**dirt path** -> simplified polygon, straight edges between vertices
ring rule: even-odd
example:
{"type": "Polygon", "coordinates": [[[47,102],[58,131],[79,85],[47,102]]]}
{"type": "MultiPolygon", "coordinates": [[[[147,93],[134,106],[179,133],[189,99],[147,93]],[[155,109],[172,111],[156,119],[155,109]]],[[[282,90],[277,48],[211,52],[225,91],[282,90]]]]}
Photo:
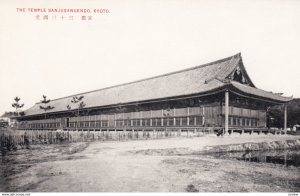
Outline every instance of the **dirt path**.
{"type": "MultiPolygon", "coordinates": [[[[107,142],[103,143],[99,142],[92,143],[81,152],[58,155],[52,160],[34,163],[33,165],[24,171],[10,176],[10,188],[17,191],[44,192],[122,192],[156,192],[215,191],[219,192],[228,191],[255,191],[259,192],[264,191],[272,192],[277,191],[300,191],[300,184],[298,183],[300,178],[299,168],[290,167],[286,168],[282,166],[264,163],[250,163],[231,160],[217,159],[206,156],[175,156],[174,152],[183,154],[202,149],[206,146],[223,145],[227,144],[251,142],[258,142],[293,139],[300,139],[300,137],[284,136],[233,136],[222,138],[214,137],[176,138],[156,140],[113,142],[107,142]]],[[[32,156],[39,156],[38,153],[32,156]]]]}

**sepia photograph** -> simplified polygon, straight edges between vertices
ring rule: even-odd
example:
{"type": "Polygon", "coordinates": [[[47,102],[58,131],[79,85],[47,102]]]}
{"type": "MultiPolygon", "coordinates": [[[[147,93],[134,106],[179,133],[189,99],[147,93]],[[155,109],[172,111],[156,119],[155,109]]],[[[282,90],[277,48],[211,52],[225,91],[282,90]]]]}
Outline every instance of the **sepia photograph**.
{"type": "Polygon", "coordinates": [[[298,196],[300,191],[300,42],[300,1],[294,0],[211,0],[145,0],[141,1],[135,0],[52,0],[1,0],[0,6],[0,192],[2,196],[27,196],[47,193],[53,195],[77,194],[138,193],[177,193],[186,194],[190,192],[201,194],[250,193],[270,194],[277,193],[292,196],[298,196]]]}

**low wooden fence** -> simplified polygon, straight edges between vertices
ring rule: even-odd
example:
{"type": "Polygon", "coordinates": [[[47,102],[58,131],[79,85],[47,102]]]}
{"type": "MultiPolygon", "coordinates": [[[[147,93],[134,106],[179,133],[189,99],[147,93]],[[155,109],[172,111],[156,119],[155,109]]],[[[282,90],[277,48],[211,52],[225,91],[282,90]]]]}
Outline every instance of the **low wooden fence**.
{"type": "Polygon", "coordinates": [[[53,144],[69,142],[77,142],[100,141],[114,141],[137,140],[156,139],[170,137],[188,137],[203,136],[212,133],[211,131],[207,130],[196,130],[198,129],[190,130],[169,130],[162,129],[160,130],[135,130],[123,131],[117,130],[95,131],[58,131],[36,130],[21,130],[11,131],[7,132],[3,131],[0,132],[0,147],[9,149],[19,146],[26,146],[38,144],[53,144]]]}

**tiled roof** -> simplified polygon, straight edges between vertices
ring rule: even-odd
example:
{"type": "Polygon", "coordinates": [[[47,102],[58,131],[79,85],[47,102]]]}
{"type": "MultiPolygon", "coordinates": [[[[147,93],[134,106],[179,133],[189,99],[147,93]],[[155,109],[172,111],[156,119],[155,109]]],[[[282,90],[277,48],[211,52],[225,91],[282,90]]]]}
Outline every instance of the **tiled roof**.
{"type": "MultiPolygon", "coordinates": [[[[142,80],[106,88],[84,93],[78,94],[76,95],[79,96],[84,95],[84,101],[86,104],[85,108],[97,107],[145,101],[182,96],[205,93],[206,92],[224,87],[229,84],[223,81],[227,76],[233,72],[238,65],[241,66],[242,61],[240,53],[233,56],[210,63],[175,72],[142,80]]],[[[49,112],[58,112],[67,110],[67,105],[70,105],[71,100],[74,95],[50,101],[50,105],[55,107],[49,112]]],[[[40,114],[44,112],[40,107],[41,103],[38,103],[24,112],[26,116],[40,114]]],[[[266,93],[261,93],[262,96],[272,96],[266,93]]],[[[242,88],[239,84],[236,88],[242,88]]],[[[244,89],[250,91],[248,87],[244,89]]],[[[273,98],[277,99],[277,96],[273,98]]]]}
{"type": "Polygon", "coordinates": [[[18,116],[18,113],[14,112],[6,112],[0,117],[4,117],[9,118],[18,116]]]}
{"type": "Polygon", "coordinates": [[[281,96],[281,95],[266,91],[256,88],[251,87],[247,85],[244,85],[240,83],[235,81],[231,81],[230,83],[236,88],[244,93],[255,96],[260,97],[266,98],[272,100],[282,102],[287,102],[292,100],[292,98],[291,97],[287,97],[281,96]]]}

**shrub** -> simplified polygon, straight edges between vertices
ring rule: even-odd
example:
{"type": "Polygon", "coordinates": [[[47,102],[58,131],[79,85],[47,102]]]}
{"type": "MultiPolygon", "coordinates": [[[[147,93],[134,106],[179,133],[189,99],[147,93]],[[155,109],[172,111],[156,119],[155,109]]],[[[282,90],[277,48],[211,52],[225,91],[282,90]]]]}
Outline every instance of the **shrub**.
{"type": "Polygon", "coordinates": [[[196,187],[192,184],[189,184],[185,190],[188,192],[199,192],[199,190],[195,188],[196,187]]]}

